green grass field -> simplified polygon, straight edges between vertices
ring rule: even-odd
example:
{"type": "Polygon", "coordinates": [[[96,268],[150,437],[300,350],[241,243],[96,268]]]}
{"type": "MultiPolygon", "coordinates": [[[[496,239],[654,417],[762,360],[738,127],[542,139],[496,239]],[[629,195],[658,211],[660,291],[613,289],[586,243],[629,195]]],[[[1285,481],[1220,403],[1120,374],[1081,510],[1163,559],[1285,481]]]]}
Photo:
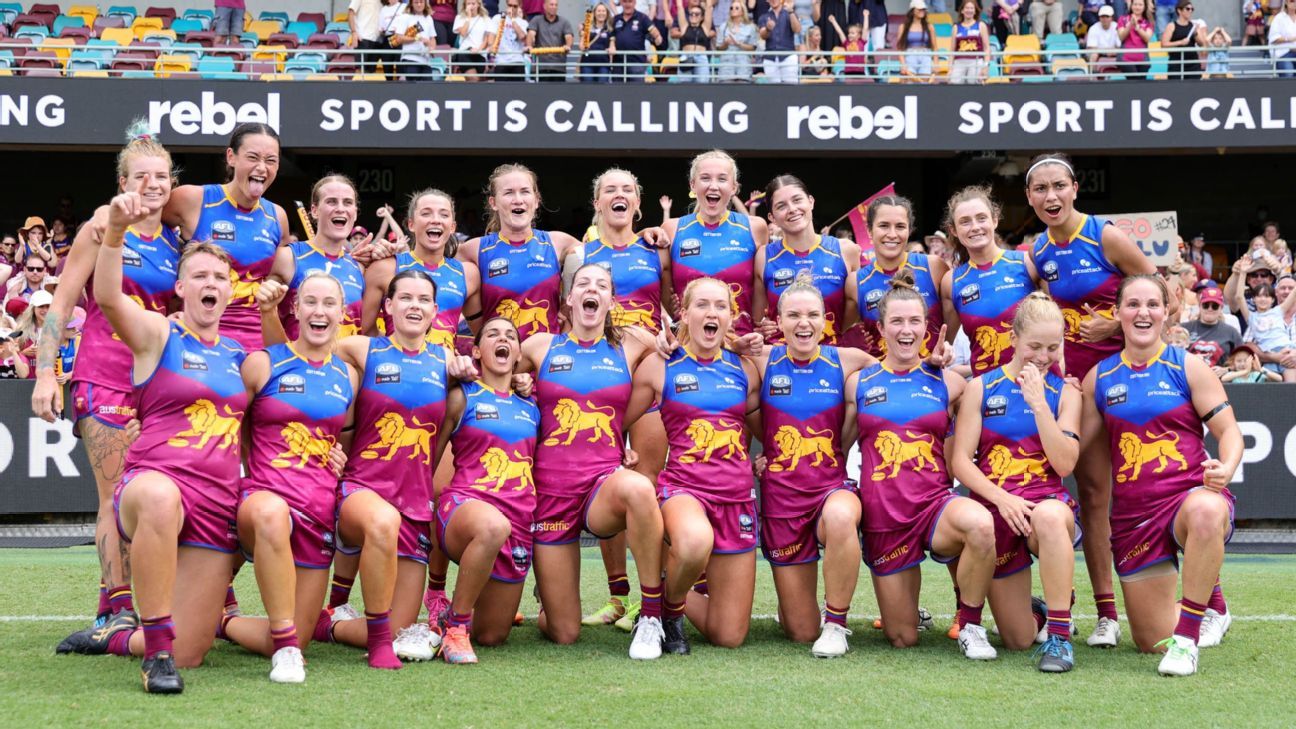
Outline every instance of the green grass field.
{"type": "MultiPolygon", "coordinates": [[[[361,651],[333,645],[312,646],[305,686],[273,686],[267,681],[268,661],[221,642],[212,650],[204,667],[185,672],[186,692],[180,697],[146,696],[139,687],[137,662],[115,657],[54,656],[53,646],[93,610],[97,568],[91,549],[0,550],[0,701],[4,724],[14,727],[113,726],[392,726],[558,727],[573,726],[1024,726],[1292,726],[1296,705],[1290,686],[1296,673],[1296,643],[1291,604],[1296,575],[1296,556],[1229,555],[1223,578],[1235,622],[1223,645],[1203,652],[1199,675],[1184,680],[1158,677],[1155,657],[1136,654],[1127,640],[1113,652],[1077,646],[1077,668],[1067,675],[1038,674],[1026,653],[1002,653],[995,663],[965,661],[944,633],[948,617],[913,650],[893,650],[870,625],[876,608],[866,576],[852,608],[852,652],[840,660],[818,660],[802,645],[787,643],[772,618],[757,619],[746,646],[736,651],[709,647],[694,633],[693,655],[640,664],[627,659],[628,636],[613,628],[586,630],[577,646],[561,647],[546,643],[529,619],[502,648],[479,650],[479,665],[410,664],[398,673],[368,670],[361,651]]],[[[922,603],[939,616],[952,612],[952,595],[944,568],[927,563],[922,603]]],[[[596,549],[584,552],[585,607],[601,605],[606,590],[596,549]]],[[[768,566],[759,565],[755,613],[768,616],[776,611],[768,566]]],[[[245,612],[256,613],[260,605],[249,568],[236,583],[245,612]]],[[[1078,620],[1082,640],[1094,624],[1088,585],[1079,585],[1078,620]]],[[[528,589],[522,612],[535,614],[528,589]]]]}

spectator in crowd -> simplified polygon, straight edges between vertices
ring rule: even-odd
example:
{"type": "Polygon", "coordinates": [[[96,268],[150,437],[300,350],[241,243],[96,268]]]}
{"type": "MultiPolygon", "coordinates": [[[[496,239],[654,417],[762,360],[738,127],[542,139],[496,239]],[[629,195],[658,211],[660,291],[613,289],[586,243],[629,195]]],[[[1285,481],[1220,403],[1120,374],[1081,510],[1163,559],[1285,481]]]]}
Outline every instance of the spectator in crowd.
{"type": "Polygon", "coordinates": [[[1225,321],[1222,292],[1217,288],[1207,288],[1200,292],[1200,309],[1196,320],[1187,322],[1184,326],[1189,335],[1189,351],[1202,357],[1216,372],[1217,376],[1222,375],[1229,356],[1242,340],[1239,330],[1225,321]]]}
{"type": "Polygon", "coordinates": [[[1122,73],[1131,76],[1146,76],[1149,69],[1149,59],[1145,51],[1155,36],[1154,16],[1148,0],[1130,0],[1128,14],[1120,19],[1117,27],[1122,47],[1126,52],[1120,56],[1122,73]]]}
{"type": "MultiPolygon", "coordinates": [[[[544,13],[545,0],[522,0],[522,12],[528,23],[536,17],[544,13]]],[[[557,15],[555,9],[555,16],[557,15]]]]}
{"type": "Polygon", "coordinates": [[[21,333],[4,328],[0,328],[0,379],[28,379],[31,369],[27,359],[21,355],[19,340],[21,333]]]}
{"type": "Polygon", "coordinates": [[[992,25],[993,25],[1002,45],[1008,35],[1020,34],[1020,26],[1021,14],[1025,0],[995,0],[994,4],[992,25]]]}
{"type": "Polygon", "coordinates": [[[1109,5],[1103,5],[1098,12],[1098,22],[1089,26],[1085,41],[1085,46],[1090,52],[1090,62],[1094,63],[1102,59],[1109,59],[1114,60],[1116,53],[1122,44],[1114,19],[1114,8],[1109,5]]]}
{"type": "Polygon", "coordinates": [[[511,81],[525,81],[526,61],[525,53],[528,47],[528,27],[522,8],[522,0],[506,0],[504,12],[491,19],[496,35],[493,48],[493,74],[496,80],[511,81]]]}
{"type": "Polygon", "coordinates": [[[13,267],[17,264],[18,254],[18,245],[17,238],[12,234],[4,234],[0,239],[0,265],[5,265],[10,267],[9,273],[3,277],[6,282],[13,272],[13,267]]]}
{"type": "Polygon", "coordinates": [[[831,69],[828,59],[820,49],[822,43],[821,32],[818,27],[814,26],[807,31],[805,43],[796,49],[801,53],[799,59],[801,66],[801,76],[806,79],[817,78],[831,78],[831,69]]]}
{"type": "Polygon", "coordinates": [[[348,45],[358,50],[360,65],[364,72],[369,73],[373,71],[379,59],[374,52],[382,48],[381,28],[379,18],[384,5],[384,0],[350,0],[347,13],[347,20],[350,30],[348,45]]]}
{"type": "Polygon", "coordinates": [[[353,249],[362,244],[369,234],[366,228],[358,225],[354,226],[348,238],[349,249],[353,249]]]}
{"type": "Polygon", "coordinates": [[[392,42],[401,49],[400,62],[402,74],[406,80],[430,80],[432,52],[437,46],[436,26],[432,16],[432,11],[428,0],[409,0],[406,11],[395,19],[393,27],[395,31],[392,37],[392,42]]]}
{"type": "Polygon", "coordinates": [[[238,45],[244,26],[244,17],[246,9],[245,0],[214,0],[214,16],[212,30],[216,37],[216,41],[231,45],[238,45]]]}
{"type": "Polygon", "coordinates": [[[1064,14],[1061,0],[1033,0],[1030,6],[1033,33],[1042,41],[1048,34],[1054,34],[1062,32],[1062,23],[1064,14]]]}
{"type": "Polygon", "coordinates": [[[699,83],[707,83],[710,78],[710,64],[709,55],[715,35],[714,27],[712,22],[710,4],[694,4],[686,9],[682,0],[674,0],[676,11],[676,22],[670,29],[671,38],[678,40],[681,53],[679,73],[684,77],[680,80],[693,80],[699,83]]]}
{"type": "MultiPolygon", "coordinates": [[[[827,43],[835,43],[837,38],[835,27],[847,27],[853,22],[859,22],[851,16],[853,9],[851,0],[818,0],[812,7],[812,20],[820,27],[822,39],[827,43]]],[[[831,46],[827,47],[821,47],[821,50],[831,50],[831,46]]],[[[753,16],[759,19],[764,13],[753,16]]]]}
{"type": "Polygon", "coordinates": [[[6,290],[5,301],[16,298],[29,301],[36,292],[43,290],[44,283],[49,269],[44,259],[33,255],[25,261],[21,266],[20,272],[9,279],[6,290]]]}
{"type": "Polygon", "coordinates": [[[20,297],[16,297],[5,302],[4,307],[4,314],[0,318],[0,326],[12,330],[16,330],[16,324],[17,320],[28,307],[28,302],[20,297]]]}
{"type": "Polygon", "coordinates": [[[647,15],[635,9],[635,0],[621,0],[622,13],[614,17],[613,24],[613,38],[617,54],[614,58],[613,80],[619,82],[642,82],[645,76],[647,61],[645,50],[647,42],[651,41],[655,47],[663,47],[665,39],[658,28],[654,26],[647,15]]]}
{"type": "Polygon", "coordinates": [[[897,38],[897,49],[901,51],[902,74],[913,81],[930,81],[933,68],[931,51],[934,34],[928,20],[925,0],[911,0],[908,11],[897,38]]]}
{"type": "Polygon", "coordinates": [[[1249,291],[1262,284],[1275,285],[1277,264],[1265,250],[1253,250],[1235,262],[1225,283],[1224,292],[1225,299],[1239,316],[1242,316],[1241,308],[1254,312],[1256,308],[1249,291]],[[1237,306],[1237,297],[1241,292],[1245,306],[1237,306]]]}
{"type": "Polygon", "coordinates": [[[1278,223],[1273,221],[1266,221],[1263,225],[1261,236],[1264,240],[1264,244],[1269,253],[1277,259],[1283,271],[1290,272],[1291,268],[1291,255],[1287,243],[1281,236],[1278,223]]]}
{"type": "Polygon", "coordinates": [[[1204,24],[1194,20],[1192,16],[1195,9],[1192,0],[1177,0],[1175,19],[1162,30],[1160,39],[1162,48],[1179,49],[1170,52],[1170,77],[1189,79],[1200,79],[1202,71],[1201,53],[1198,49],[1207,45],[1204,24]]]}
{"type": "MultiPolygon", "coordinates": [[[[1078,15],[1079,25],[1083,26],[1087,29],[1092,27],[1098,23],[1100,18],[1099,13],[1103,4],[1103,0],[1078,0],[1078,15]]],[[[1078,31],[1076,35],[1081,35],[1078,31]]]]}
{"type": "Polygon", "coordinates": [[[16,328],[21,335],[19,340],[20,354],[26,360],[29,367],[29,377],[34,377],[37,346],[50,306],[53,302],[53,295],[44,289],[40,289],[32,294],[27,307],[17,319],[16,328]]]}
{"type": "MultiPolygon", "coordinates": [[[[814,24],[814,7],[819,0],[790,0],[791,11],[797,16],[801,27],[801,31],[796,40],[800,44],[804,44],[808,34],[808,29],[814,24]]],[[[828,36],[825,42],[832,43],[836,42],[834,37],[828,36]]]]}
{"type": "Polygon", "coordinates": [[[1176,325],[1167,328],[1165,331],[1165,340],[1168,346],[1187,350],[1189,343],[1189,335],[1187,331],[1183,326],[1176,325]]]}
{"type": "Polygon", "coordinates": [[[26,260],[30,257],[37,256],[44,260],[52,268],[56,263],[56,258],[52,247],[48,242],[48,229],[43,219],[37,216],[31,216],[26,219],[23,227],[18,231],[20,244],[19,255],[19,260],[26,260]]]}
{"type": "Polygon", "coordinates": [[[871,50],[875,54],[880,51],[885,50],[889,17],[884,0],[863,0],[863,5],[861,17],[857,19],[850,19],[849,24],[860,24],[871,50]]]}
{"type": "Polygon", "coordinates": [[[730,4],[726,21],[720,24],[717,33],[716,49],[720,52],[719,58],[718,77],[721,81],[736,82],[750,81],[752,76],[752,52],[757,49],[759,41],[759,32],[752,21],[742,0],[734,0],[730,4]]]}
{"type": "Polygon", "coordinates": [[[566,76],[567,56],[574,43],[574,33],[570,22],[558,15],[558,0],[543,0],[542,13],[531,19],[528,32],[528,43],[531,48],[560,48],[561,52],[547,53],[534,56],[537,67],[537,80],[542,81],[564,81],[566,76]]]}
{"type": "Polygon", "coordinates": [[[1205,68],[1206,78],[1226,78],[1230,72],[1230,58],[1232,38],[1222,26],[1218,26],[1207,35],[1206,70],[1205,68]]]}
{"type": "Polygon", "coordinates": [[[843,73],[848,82],[865,77],[868,73],[868,43],[863,36],[863,26],[859,24],[851,24],[847,29],[847,38],[844,48],[844,58],[843,73]]]}
{"type": "Polygon", "coordinates": [[[1195,267],[1190,263],[1183,260],[1177,260],[1166,269],[1170,278],[1174,278],[1175,289],[1180,292],[1177,297],[1180,302],[1179,310],[1182,321],[1189,321],[1195,318],[1197,314],[1198,298],[1194,288],[1200,277],[1195,267]]]}
{"type": "Polygon", "coordinates": [[[1268,34],[1268,44],[1275,47],[1272,51],[1277,69],[1280,75],[1286,77],[1296,77],[1296,0],[1284,0],[1282,11],[1273,17],[1268,34]]]}
{"type": "Polygon", "coordinates": [[[953,46],[955,53],[950,66],[950,83],[955,84],[981,83],[987,78],[990,58],[989,27],[980,20],[981,8],[979,0],[959,0],[959,11],[958,20],[953,29],[953,46]]]}
{"type": "Polygon", "coordinates": [[[82,329],[86,319],[86,311],[82,307],[76,306],[73,310],[61,334],[57,357],[55,361],[56,381],[61,386],[66,385],[71,379],[80,345],[82,329]]]}
{"type": "Polygon", "coordinates": [[[765,52],[763,67],[765,75],[772,83],[798,83],[798,66],[795,41],[795,37],[801,32],[800,21],[785,4],[790,0],[770,0],[770,10],[761,17],[758,23],[760,37],[765,40],[765,52]]]}
{"type": "Polygon", "coordinates": [[[66,219],[60,216],[56,216],[51,219],[50,238],[49,242],[57,259],[61,262],[71,247],[73,240],[69,223],[66,219]]]}
{"type": "MultiPolygon", "coordinates": [[[[1273,285],[1268,282],[1249,287],[1250,302],[1243,301],[1243,291],[1239,288],[1235,289],[1234,306],[1248,325],[1242,341],[1256,343],[1267,368],[1282,373],[1284,381],[1296,382],[1296,369],[1282,364],[1282,358],[1295,347],[1286,321],[1296,309],[1296,296],[1288,295],[1282,302],[1278,301],[1273,285]]],[[[1257,259],[1245,258],[1241,261],[1244,273],[1248,271],[1257,259]]]]}
{"type": "Polygon", "coordinates": [[[487,62],[487,53],[493,44],[496,25],[492,23],[489,15],[481,0],[462,0],[461,12],[454,21],[453,32],[458,35],[459,41],[455,67],[457,73],[463,74],[470,82],[477,81],[480,73],[484,72],[487,62]]]}
{"type": "Polygon", "coordinates": [[[432,16],[435,27],[435,35],[438,45],[451,45],[454,37],[453,24],[457,14],[457,8],[455,0],[430,0],[432,16]]]}
{"type": "Polygon", "coordinates": [[[1260,360],[1259,352],[1254,343],[1243,343],[1230,356],[1229,361],[1230,365],[1228,370],[1221,375],[1221,381],[1227,383],[1252,383],[1279,382],[1283,381],[1282,376],[1264,367],[1260,360]]]}
{"type": "MultiPolygon", "coordinates": [[[[582,83],[608,83],[611,79],[612,53],[616,52],[612,34],[611,11],[607,4],[600,2],[591,10],[589,26],[586,37],[582,39],[581,79],[582,83]]],[[[740,7],[741,3],[735,3],[735,7],[740,7]]]]}
{"type": "Polygon", "coordinates": [[[1165,27],[1175,21],[1176,11],[1178,0],[1155,0],[1154,22],[1155,33],[1159,37],[1165,27]]]}
{"type": "Polygon", "coordinates": [[[1205,250],[1205,238],[1204,233],[1198,233],[1191,238],[1187,254],[1189,262],[1201,267],[1209,274],[1213,274],[1213,259],[1212,254],[1205,250]]]}
{"type": "Polygon", "coordinates": [[[1266,0],[1248,0],[1243,4],[1244,34],[1243,46],[1260,45],[1265,45],[1266,39],[1266,26],[1267,22],[1265,10],[1266,6],[1266,0]]]}

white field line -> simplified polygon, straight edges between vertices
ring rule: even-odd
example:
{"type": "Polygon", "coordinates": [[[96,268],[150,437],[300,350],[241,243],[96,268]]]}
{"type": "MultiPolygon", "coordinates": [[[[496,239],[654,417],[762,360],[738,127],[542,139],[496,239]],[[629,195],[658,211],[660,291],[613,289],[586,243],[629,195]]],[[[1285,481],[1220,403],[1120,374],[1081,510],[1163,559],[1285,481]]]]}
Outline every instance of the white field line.
{"type": "MultiPolygon", "coordinates": [[[[52,615],[0,615],[0,623],[12,623],[73,622],[92,622],[94,616],[52,615]]],[[[1296,622],[1296,615],[1287,614],[1254,615],[1236,614],[1232,617],[1235,622],[1296,622]]],[[[774,620],[776,616],[772,614],[753,614],[752,619],[757,620],[774,620]]],[[[849,620],[864,620],[876,617],[875,615],[849,614],[849,620]]],[[[1072,618],[1082,620],[1095,620],[1098,615],[1086,614],[1074,614],[1072,618]]],[[[934,619],[948,621],[953,618],[953,614],[933,614],[934,619]]],[[[527,615],[527,620],[534,620],[535,616],[527,615]]]]}

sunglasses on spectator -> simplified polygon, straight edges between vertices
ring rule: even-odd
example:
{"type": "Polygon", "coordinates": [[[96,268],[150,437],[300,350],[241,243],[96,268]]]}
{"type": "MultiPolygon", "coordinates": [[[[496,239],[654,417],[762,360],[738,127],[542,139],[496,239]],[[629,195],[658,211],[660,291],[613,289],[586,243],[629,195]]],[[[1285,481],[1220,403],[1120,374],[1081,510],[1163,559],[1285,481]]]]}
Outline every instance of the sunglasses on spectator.
{"type": "Polygon", "coordinates": [[[1200,308],[1207,309],[1220,309],[1221,305],[1217,303],[1202,303],[1200,308]]]}
{"type": "Polygon", "coordinates": [[[28,272],[43,272],[47,269],[44,267],[35,267],[29,266],[24,269],[28,272]]]}

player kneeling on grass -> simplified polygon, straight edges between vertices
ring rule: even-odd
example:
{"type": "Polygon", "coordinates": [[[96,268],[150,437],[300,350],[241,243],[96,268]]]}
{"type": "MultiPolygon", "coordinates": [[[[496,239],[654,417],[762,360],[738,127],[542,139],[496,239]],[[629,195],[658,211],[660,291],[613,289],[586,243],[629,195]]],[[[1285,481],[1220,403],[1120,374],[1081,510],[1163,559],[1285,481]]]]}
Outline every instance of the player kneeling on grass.
{"type": "Polygon", "coordinates": [[[1017,306],[1010,333],[1014,356],[1007,364],[971,380],[961,398],[951,465],[955,477],[969,488],[973,498],[988,508],[994,520],[996,543],[995,573],[988,597],[1002,641],[1009,650],[1025,650],[1045,631],[1038,668],[1046,672],[1066,672],[1074,666],[1070,612],[1075,562],[1074,550],[1080,539],[1076,505],[1061,480],[1073,470],[1079,452],[1080,392],[1050,370],[1061,359],[1065,324],[1062,313],[1046,293],[1033,292],[1017,306]],[[1032,555],[1039,556],[1045,606],[1034,606],[1030,595],[1032,555]]]}
{"type": "Polygon", "coordinates": [[[1162,675],[1188,676],[1196,672],[1199,647],[1217,644],[1232,621],[1218,583],[1226,543],[1232,535],[1234,498],[1227,488],[1243,454],[1243,439],[1221,383],[1201,358],[1187,355],[1183,349],[1166,346],[1161,337],[1166,322],[1168,293],[1163,281],[1154,274],[1125,277],[1118,290],[1116,315],[1125,337],[1122,351],[1101,361],[1084,379],[1083,441],[1107,439],[1112,454],[1111,543],[1136,648],[1143,652],[1166,651],[1158,670],[1162,675]],[[1219,444],[1219,459],[1211,458],[1204,448],[1203,424],[1219,444]],[[1183,553],[1181,598],[1175,623],[1176,569],[1179,551],[1183,553]]]}

